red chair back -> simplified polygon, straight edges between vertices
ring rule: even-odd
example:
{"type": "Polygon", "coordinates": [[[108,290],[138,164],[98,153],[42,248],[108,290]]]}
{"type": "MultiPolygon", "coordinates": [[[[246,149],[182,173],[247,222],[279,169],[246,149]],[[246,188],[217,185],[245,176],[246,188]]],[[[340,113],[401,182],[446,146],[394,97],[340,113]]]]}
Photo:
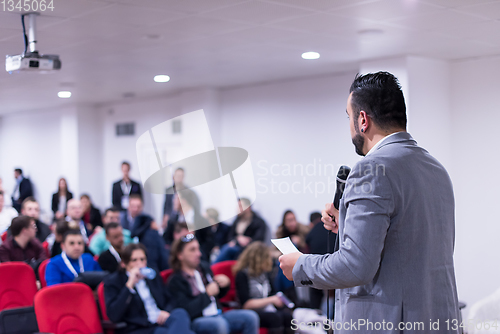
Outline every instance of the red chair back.
{"type": "Polygon", "coordinates": [[[98,300],[102,319],[106,321],[109,321],[109,319],[106,312],[106,308],[104,290],[104,282],[101,282],[98,287],[97,292],[98,296],[98,300]]]}
{"type": "Polygon", "coordinates": [[[48,262],[49,264],[50,258],[43,261],[38,268],[38,271],[40,283],[42,288],[46,287],[47,285],[45,277],[45,273],[48,262]]]}
{"type": "Polygon", "coordinates": [[[0,264],[0,311],[6,309],[32,306],[33,304],[34,297],[37,291],[36,280],[35,274],[32,268],[27,264],[23,262],[9,262],[0,264]]]}
{"type": "Polygon", "coordinates": [[[5,242],[7,239],[7,231],[6,231],[2,233],[1,236],[2,242],[5,242]]]}
{"type": "Polygon", "coordinates": [[[47,241],[44,241],[42,244],[43,247],[45,251],[48,258],[52,257],[51,256],[51,254],[49,249],[49,245],[47,241]]]}
{"type": "Polygon", "coordinates": [[[214,264],[211,267],[212,271],[214,275],[223,274],[227,276],[231,280],[230,288],[226,295],[219,300],[222,302],[227,302],[236,301],[235,277],[232,271],[233,266],[236,264],[237,260],[232,260],[228,261],[225,261],[214,264]]]}
{"type": "Polygon", "coordinates": [[[168,280],[168,279],[173,272],[173,269],[168,269],[161,271],[160,274],[163,280],[163,283],[166,284],[168,280]]]}
{"type": "Polygon", "coordinates": [[[103,333],[103,331],[93,293],[89,286],[82,283],[64,283],[48,287],[40,290],[36,295],[34,301],[35,312],[40,332],[63,334],[84,334],[103,333]]]}

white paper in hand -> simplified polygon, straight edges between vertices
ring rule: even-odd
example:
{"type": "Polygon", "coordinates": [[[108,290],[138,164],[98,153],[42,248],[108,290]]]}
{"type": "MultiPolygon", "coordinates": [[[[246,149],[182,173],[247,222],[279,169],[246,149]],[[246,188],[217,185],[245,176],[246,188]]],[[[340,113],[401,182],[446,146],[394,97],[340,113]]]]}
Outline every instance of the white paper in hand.
{"type": "Polygon", "coordinates": [[[284,238],[276,239],[271,239],[271,242],[285,255],[290,253],[299,252],[299,251],[292,242],[289,237],[284,238]]]}

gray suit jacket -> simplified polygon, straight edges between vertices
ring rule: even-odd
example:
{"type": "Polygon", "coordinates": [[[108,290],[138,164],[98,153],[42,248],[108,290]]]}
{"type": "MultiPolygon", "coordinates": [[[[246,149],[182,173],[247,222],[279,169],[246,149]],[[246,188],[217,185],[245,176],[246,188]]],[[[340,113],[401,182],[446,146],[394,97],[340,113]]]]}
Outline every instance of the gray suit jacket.
{"type": "Polygon", "coordinates": [[[333,254],[323,255],[302,255],[292,270],[295,286],[309,286],[320,289],[336,289],[336,304],[335,323],[336,333],[398,333],[408,332],[457,333],[456,321],[460,321],[456,288],[453,257],[454,245],[454,198],[451,180],[443,166],[425,150],[418,146],[407,132],[399,132],[384,140],[381,145],[355,165],[348,178],[343,198],[340,203],[339,228],[339,250],[333,254]],[[412,323],[413,330],[398,331],[399,322],[412,323]],[[430,330],[430,320],[434,323],[439,320],[439,330],[430,330]],[[368,321],[372,322],[374,327],[386,323],[384,328],[369,327],[368,321]],[[390,330],[389,321],[395,329],[390,330]],[[364,321],[368,324],[358,327],[364,321]]]}

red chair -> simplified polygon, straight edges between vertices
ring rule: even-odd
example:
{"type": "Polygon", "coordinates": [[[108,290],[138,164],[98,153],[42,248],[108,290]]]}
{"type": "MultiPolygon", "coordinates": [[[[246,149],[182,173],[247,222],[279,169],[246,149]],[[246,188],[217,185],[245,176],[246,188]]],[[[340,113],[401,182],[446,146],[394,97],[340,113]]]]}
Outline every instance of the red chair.
{"type": "Polygon", "coordinates": [[[225,306],[224,311],[231,309],[235,307],[236,300],[236,296],[235,277],[232,271],[233,266],[236,264],[237,260],[231,260],[229,261],[225,261],[214,264],[211,267],[212,271],[214,275],[223,274],[227,276],[231,280],[230,288],[226,295],[219,300],[225,306]]]}
{"type": "Polygon", "coordinates": [[[35,274],[32,268],[27,264],[23,262],[9,262],[0,264],[0,310],[15,308],[32,306],[34,297],[37,291],[36,280],[35,274]]]}
{"type": "Polygon", "coordinates": [[[163,283],[166,284],[168,280],[168,279],[173,272],[173,269],[168,269],[161,271],[160,274],[163,280],[163,283]]]}
{"type": "Polygon", "coordinates": [[[50,250],[49,249],[49,245],[47,241],[44,241],[42,244],[43,247],[46,252],[47,257],[50,258],[51,256],[50,250]]]}
{"type": "Polygon", "coordinates": [[[82,283],[64,283],[48,287],[40,290],[36,295],[34,301],[35,312],[40,332],[63,334],[82,334],[103,333],[103,329],[101,324],[97,307],[92,290],[86,285],[82,283]]]}
{"type": "Polygon", "coordinates": [[[46,287],[47,285],[46,281],[45,276],[46,267],[50,260],[50,258],[43,261],[38,268],[39,280],[42,288],[46,287]]]}
{"type": "Polygon", "coordinates": [[[1,236],[2,242],[5,242],[7,239],[7,231],[6,231],[2,233],[1,236]]]}
{"type": "MultiPolygon", "coordinates": [[[[225,261],[214,264],[210,267],[214,275],[223,274],[227,276],[231,281],[229,290],[224,297],[220,298],[220,301],[223,306],[223,312],[240,306],[236,299],[235,276],[232,271],[233,267],[237,262],[236,260],[231,260],[229,261],[225,261]]],[[[267,334],[268,330],[265,328],[259,328],[259,334],[267,334]]]]}
{"type": "Polygon", "coordinates": [[[114,333],[114,329],[124,328],[126,327],[126,323],[112,323],[107,315],[105,300],[104,288],[104,284],[102,281],[97,288],[98,301],[102,320],[102,324],[107,334],[112,334],[114,333]]]}

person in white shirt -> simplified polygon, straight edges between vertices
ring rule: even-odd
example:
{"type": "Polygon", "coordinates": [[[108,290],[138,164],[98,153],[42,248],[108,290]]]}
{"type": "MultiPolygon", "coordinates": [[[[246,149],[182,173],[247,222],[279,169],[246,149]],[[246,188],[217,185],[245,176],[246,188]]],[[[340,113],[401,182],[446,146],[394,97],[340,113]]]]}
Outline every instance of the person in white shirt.
{"type": "MultiPolygon", "coordinates": [[[[0,190],[0,234],[3,234],[9,227],[11,225],[12,219],[18,216],[18,213],[14,208],[5,206],[5,199],[4,194],[2,190],[0,190]]],[[[0,242],[1,244],[1,240],[0,238],[0,242]]]]}

